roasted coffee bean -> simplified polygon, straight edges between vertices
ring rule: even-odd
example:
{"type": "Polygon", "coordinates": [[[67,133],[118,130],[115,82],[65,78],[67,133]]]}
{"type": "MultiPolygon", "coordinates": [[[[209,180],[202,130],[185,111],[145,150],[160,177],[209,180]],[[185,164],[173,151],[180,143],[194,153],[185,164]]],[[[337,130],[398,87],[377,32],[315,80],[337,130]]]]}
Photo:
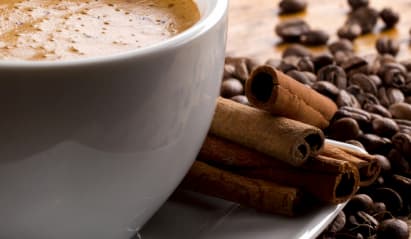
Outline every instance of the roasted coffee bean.
{"type": "Polygon", "coordinates": [[[338,52],[340,51],[347,52],[353,52],[354,48],[352,42],[346,39],[340,39],[338,40],[333,42],[328,45],[328,48],[330,52],[334,55],[338,52]]]}
{"type": "Polygon", "coordinates": [[[335,219],[333,221],[328,227],[328,231],[332,233],[336,233],[342,230],[344,227],[346,223],[346,217],[344,212],[342,211],[340,211],[337,215],[335,219]]]}
{"type": "Polygon", "coordinates": [[[396,103],[389,106],[389,108],[388,108],[393,117],[394,118],[398,119],[402,119],[411,120],[411,104],[400,102],[401,103],[396,103]]]}
{"type": "Polygon", "coordinates": [[[346,91],[350,93],[356,97],[357,99],[360,95],[364,94],[364,92],[359,85],[351,84],[353,85],[349,85],[346,89],[346,91]]]}
{"type": "Polygon", "coordinates": [[[354,10],[361,7],[367,7],[369,4],[369,0],[348,0],[348,3],[351,8],[352,9],[354,10]]]}
{"type": "Polygon", "coordinates": [[[343,106],[338,109],[334,116],[334,120],[336,120],[345,117],[352,118],[357,121],[360,126],[360,128],[363,127],[370,126],[371,124],[371,114],[367,112],[364,110],[358,108],[346,106],[343,106]]]}
{"type": "Polygon", "coordinates": [[[315,46],[324,45],[326,44],[329,38],[330,37],[328,33],[322,30],[309,30],[301,35],[300,38],[300,42],[305,45],[315,46]]]}
{"type": "Polygon", "coordinates": [[[404,208],[407,211],[406,214],[409,214],[410,207],[411,193],[411,178],[396,174],[394,174],[387,180],[389,180],[388,185],[389,183],[390,187],[397,191],[401,196],[403,199],[404,204],[405,202],[404,208]]]}
{"type": "Polygon", "coordinates": [[[364,34],[372,32],[377,23],[378,18],[379,16],[379,12],[373,8],[369,7],[359,7],[350,13],[349,17],[347,22],[353,24],[351,23],[356,23],[360,25],[361,29],[361,33],[364,34]]]}
{"type": "Polygon", "coordinates": [[[368,78],[372,81],[373,81],[377,88],[382,85],[382,81],[380,77],[377,75],[368,75],[368,78]]]}
{"type": "Polygon", "coordinates": [[[400,88],[405,85],[407,77],[406,72],[406,68],[402,65],[398,63],[386,63],[381,66],[379,70],[379,74],[383,81],[385,85],[390,86],[397,87],[395,88],[400,88]]]}
{"type": "Polygon", "coordinates": [[[235,66],[230,64],[225,64],[224,67],[223,75],[223,79],[228,78],[232,78],[234,74],[235,70],[235,66]]]}
{"type": "Polygon", "coordinates": [[[300,71],[314,72],[314,64],[310,58],[311,57],[304,56],[306,57],[301,57],[299,61],[298,62],[297,66],[300,71]]]}
{"type": "Polygon", "coordinates": [[[334,59],[336,64],[340,66],[350,59],[351,58],[353,57],[354,53],[347,51],[338,51],[334,53],[334,59]]]}
{"type": "Polygon", "coordinates": [[[372,211],[374,214],[377,213],[385,212],[387,210],[385,204],[382,202],[375,202],[372,207],[372,211]]]}
{"type": "Polygon", "coordinates": [[[248,79],[250,73],[247,65],[248,63],[247,64],[248,59],[244,57],[226,57],[225,60],[225,64],[234,66],[234,72],[232,72],[232,77],[236,78],[241,81],[244,82],[248,79]]]}
{"type": "Polygon", "coordinates": [[[341,141],[345,141],[350,139],[354,139],[358,137],[361,133],[361,130],[359,125],[357,121],[352,118],[347,117],[343,117],[333,122],[328,129],[327,134],[330,138],[341,141]]]}
{"type": "Polygon", "coordinates": [[[303,84],[311,86],[314,82],[310,76],[310,72],[304,72],[295,70],[291,70],[286,73],[288,75],[295,80],[303,84]]]}
{"type": "Polygon", "coordinates": [[[391,105],[390,100],[387,93],[387,89],[384,87],[380,87],[378,90],[378,91],[377,95],[381,105],[383,105],[385,107],[389,107],[391,105]]]}
{"type": "Polygon", "coordinates": [[[282,38],[283,41],[288,42],[297,42],[300,40],[300,36],[304,34],[310,30],[309,26],[304,20],[300,19],[290,19],[292,20],[287,20],[279,23],[275,28],[275,31],[278,36],[282,38]]]}
{"type": "Polygon", "coordinates": [[[281,0],[279,4],[279,9],[280,7],[281,14],[286,14],[297,13],[303,11],[307,8],[307,4],[308,5],[306,0],[281,0]]]}
{"type": "Polygon", "coordinates": [[[360,86],[361,89],[365,92],[372,93],[370,94],[377,95],[377,87],[374,82],[373,80],[369,79],[370,78],[366,75],[362,73],[354,73],[349,79],[349,84],[354,84],[360,86]]]}
{"type": "MultiPolygon", "coordinates": [[[[356,213],[357,221],[361,224],[365,224],[370,225],[374,230],[378,226],[379,222],[372,216],[366,212],[364,211],[359,211],[356,213]]],[[[374,204],[370,207],[373,208],[374,204]]]]}
{"type": "Polygon", "coordinates": [[[362,73],[368,73],[368,62],[364,58],[357,56],[353,56],[341,65],[341,66],[347,74],[352,75],[355,73],[361,72],[362,73]]]}
{"type": "Polygon", "coordinates": [[[399,150],[398,150],[394,148],[389,153],[387,157],[390,161],[391,165],[393,171],[399,173],[408,173],[410,169],[410,165],[408,161],[404,157],[399,150]]]}
{"type": "Polygon", "coordinates": [[[347,204],[343,210],[349,214],[351,215],[353,212],[364,211],[365,211],[372,207],[374,202],[372,198],[368,195],[366,194],[355,194],[347,204]]]}
{"type": "Polygon", "coordinates": [[[379,54],[389,54],[394,56],[397,55],[400,46],[398,41],[397,40],[386,37],[382,37],[377,39],[376,44],[375,46],[379,54]]]}
{"type": "MultiPolygon", "coordinates": [[[[407,73],[407,77],[405,85],[401,87],[402,92],[407,95],[411,95],[411,73],[407,73]]],[[[410,102],[411,97],[407,97],[410,98],[406,101],[410,102]]]]}
{"type": "Polygon", "coordinates": [[[391,164],[389,160],[388,160],[386,156],[378,154],[376,154],[374,155],[378,162],[381,167],[381,171],[383,174],[388,173],[392,172],[391,171],[391,164]]]}
{"type": "Polygon", "coordinates": [[[378,98],[373,94],[369,93],[365,93],[361,94],[356,96],[356,97],[361,106],[363,107],[363,105],[368,104],[380,104],[380,102],[378,98]]]}
{"type": "Polygon", "coordinates": [[[392,147],[392,141],[387,138],[381,137],[375,134],[369,133],[365,134],[363,134],[358,137],[358,139],[364,146],[367,151],[372,154],[381,154],[385,155],[392,147]]]}
{"type": "Polygon", "coordinates": [[[356,108],[361,108],[361,106],[359,102],[354,95],[353,95],[345,90],[340,90],[340,91],[335,101],[335,102],[338,107],[342,107],[346,106],[356,108]]]}
{"type": "Polygon", "coordinates": [[[244,95],[237,95],[230,98],[230,99],[236,102],[246,105],[250,105],[250,104],[247,97],[244,95]]]}
{"type": "Polygon", "coordinates": [[[287,71],[298,70],[298,66],[297,66],[299,58],[295,56],[290,56],[283,58],[280,64],[277,68],[279,70],[285,73],[289,72],[287,71]]]}
{"type": "Polygon", "coordinates": [[[407,72],[410,72],[411,70],[411,58],[409,59],[401,60],[399,63],[405,67],[407,72]]]}
{"type": "Polygon", "coordinates": [[[399,19],[400,18],[398,13],[394,12],[394,10],[390,8],[383,8],[380,12],[379,14],[384,23],[386,28],[391,28],[395,26],[398,23],[399,19]]]}
{"type": "Polygon", "coordinates": [[[328,81],[316,81],[312,86],[312,88],[323,95],[327,96],[328,97],[333,100],[337,100],[336,99],[340,91],[335,85],[328,81]]]}
{"type": "Polygon", "coordinates": [[[352,41],[360,36],[362,31],[361,26],[360,24],[356,23],[346,23],[338,29],[337,32],[338,37],[342,39],[346,39],[352,41]]]}
{"type": "Polygon", "coordinates": [[[303,57],[312,57],[312,54],[310,50],[302,45],[298,44],[293,44],[284,49],[284,50],[282,53],[282,58],[285,58],[290,56],[303,57]]]}
{"type": "Polygon", "coordinates": [[[390,118],[382,117],[381,118],[377,118],[372,121],[372,128],[374,132],[380,136],[387,137],[391,137],[399,131],[399,128],[395,121],[390,118]]]}
{"type": "Polygon", "coordinates": [[[380,223],[377,229],[377,238],[386,239],[384,238],[397,239],[408,239],[409,237],[409,228],[406,222],[399,219],[387,219],[389,220],[385,220],[380,223]]]}
{"type": "Polygon", "coordinates": [[[400,151],[402,155],[408,158],[411,158],[411,135],[406,133],[401,132],[397,132],[392,138],[392,142],[395,148],[400,151]]]}
{"type": "Polygon", "coordinates": [[[326,66],[334,64],[334,60],[332,55],[328,53],[324,53],[313,57],[312,59],[314,66],[315,72],[317,72],[322,68],[326,66]]]}
{"type": "Polygon", "coordinates": [[[234,96],[243,94],[244,90],[244,88],[240,81],[234,78],[231,78],[224,80],[221,85],[220,95],[225,98],[230,98],[234,96]]]}
{"type": "Polygon", "coordinates": [[[337,88],[341,89],[345,89],[347,86],[347,77],[344,71],[340,66],[334,65],[328,65],[323,67],[318,71],[317,76],[317,80],[320,81],[328,81],[334,84],[337,88]]]}
{"type": "Polygon", "coordinates": [[[373,191],[371,196],[375,201],[384,203],[388,211],[395,213],[399,212],[402,209],[403,205],[403,200],[399,193],[394,190],[394,189],[386,187],[381,187],[383,188],[378,188],[373,191]]]}
{"type": "Polygon", "coordinates": [[[391,87],[386,90],[386,91],[389,102],[390,105],[403,102],[405,98],[404,94],[403,93],[400,89],[392,87],[391,87]]]}
{"type": "Polygon", "coordinates": [[[364,104],[363,107],[363,109],[371,113],[373,113],[381,115],[381,116],[391,118],[392,116],[390,112],[383,106],[379,104],[364,104]]]}

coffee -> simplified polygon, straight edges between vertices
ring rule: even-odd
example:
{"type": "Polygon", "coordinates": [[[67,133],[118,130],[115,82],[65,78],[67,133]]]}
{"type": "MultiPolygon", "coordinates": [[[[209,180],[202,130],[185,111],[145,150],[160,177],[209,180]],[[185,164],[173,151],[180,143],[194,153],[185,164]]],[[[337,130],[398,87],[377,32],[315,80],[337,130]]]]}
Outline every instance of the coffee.
{"type": "Polygon", "coordinates": [[[28,1],[14,0],[0,1],[0,59],[5,60],[49,60],[72,59],[113,54],[150,45],[171,37],[187,29],[200,19],[200,12],[193,0],[111,0],[107,1],[99,0],[32,0],[28,1]]]}

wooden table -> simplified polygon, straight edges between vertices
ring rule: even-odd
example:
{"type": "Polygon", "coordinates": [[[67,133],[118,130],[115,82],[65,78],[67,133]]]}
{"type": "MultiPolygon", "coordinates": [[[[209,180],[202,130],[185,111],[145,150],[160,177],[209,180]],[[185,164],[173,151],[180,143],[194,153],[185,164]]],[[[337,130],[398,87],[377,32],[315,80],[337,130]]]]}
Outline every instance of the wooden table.
{"type": "MultiPolygon", "coordinates": [[[[260,0],[256,1],[244,0],[231,0],[230,5],[227,50],[227,55],[238,56],[245,56],[252,57],[262,62],[270,58],[279,58],[286,44],[281,44],[280,38],[274,34],[274,27],[277,23],[286,19],[296,17],[305,19],[312,27],[324,30],[331,34],[331,41],[337,39],[336,34],[336,29],[343,24],[346,18],[349,8],[347,1],[309,0],[308,10],[304,13],[285,16],[279,16],[277,7],[279,0],[260,0]]],[[[374,32],[356,39],[355,46],[356,50],[362,54],[375,52],[375,42],[378,37],[383,35],[395,38],[399,40],[401,44],[400,52],[397,57],[400,59],[406,59],[411,58],[411,48],[409,31],[411,27],[411,1],[407,0],[371,0],[371,5],[380,11],[384,7],[389,6],[400,13],[400,21],[395,29],[387,30],[383,31],[383,23],[380,19],[374,32]]],[[[319,52],[324,50],[324,47],[317,47],[312,50],[319,52]]],[[[411,232],[411,221],[409,221],[410,229],[411,232]]]]}

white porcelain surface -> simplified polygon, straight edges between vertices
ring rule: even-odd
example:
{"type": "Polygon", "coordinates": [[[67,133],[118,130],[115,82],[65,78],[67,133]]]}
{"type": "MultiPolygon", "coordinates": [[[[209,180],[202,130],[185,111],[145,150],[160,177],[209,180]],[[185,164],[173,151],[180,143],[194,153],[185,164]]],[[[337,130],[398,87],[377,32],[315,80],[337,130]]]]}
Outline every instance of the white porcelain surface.
{"type": "Polygon", "coordinates": [[[194,159],[209,126],[218,93],[224,58],[227,20],[227,0],[197,0],[203,18],[191,29],[167,41],[146,48],[109,57],[57,62],[0,62],[0,156],[0,239],[128,239],[144,224],[165,201],[179,183],[194,159]]]}
{"type": "MultiPolygon", "coordinates": [[[[346,203],[335,205],[328,205],[316,208],[312,208],[307,214],[295,217],[288,217],[276,215],[260,213],[252,209],[241,207],[237,204],[220,199],[206,196],[196,193],[184,191],[177,191],[173,195],[151,219],[144,227],[141,233],[142,239],[160,239],[164,238],[171,239],[275,239],[312,239],[317,237],[329,224],[344,207],[346,203]]],[[[360,151],[364,151],[355,146],[331,140],[327,140],[328,142],[360,151]]]]}

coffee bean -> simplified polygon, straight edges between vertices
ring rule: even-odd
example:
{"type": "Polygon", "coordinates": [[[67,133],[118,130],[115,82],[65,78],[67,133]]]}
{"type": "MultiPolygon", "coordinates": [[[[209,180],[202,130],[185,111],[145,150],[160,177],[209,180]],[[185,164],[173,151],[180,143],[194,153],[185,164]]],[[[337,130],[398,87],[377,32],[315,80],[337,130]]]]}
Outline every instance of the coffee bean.
{"type": "MultiPolygon", "coordinates": [[[[375,154],[374,156],[377,160],[381,168],[381,172],[382,174],[386,174],[391,172],[391,164],[389,160],[388,160],[386,156],[378,154],[375,154]]],[[[385,205],[384,206],[385,208],[385,205]]]]}
{"type": "Polygon", "coordinates": [[[381,116],[391,118],[392,116],[390,112],[383,106],[379,104],[364,104],[363,107],[363,109],[371,113],[373,113],[381,115],[381,116]]]}
{"type": "Polygon", "coordinates": [[[326,66],[334,64],[334,60],[332,55],[328,53],[324,53],[313,57],[312,59],[314,66],[315,72],[317,72],[322,68],[326,66]]]}
{"type": "Polygon", "coordinates": [[[328,81],[316,81],[312,86],[312,88],[323,95],[327,96],[328,97],[333,100],[335,100],[337,97],[340,91],[335,85],[328,81]]]}
{"type": "Polygon", "coordinates": [[[400,102],[401,103],[396,103],[389,106],[389,110],[393,117],[393,118],[402,119],[411,120],[411,104],[400,102]]]}
{"type": "Polygon", "coordinates": [[[397,87],[395,88],[400,88],[405,85],[406,81],[406,70],[404,66],[398,63],[384,63],[380,68],[378,73],[379,75],[382,79],[385,85],[390,86],[397,87]]]}
{"type": "Polygon", "coordinates": [[[361,89],[365,92],[372,93],[370,94],[377,95],[377,87],[373,80],[372,80],[366,75],[362,73],[354,73],[349,79],[349,84],[354,84],[360,86],[361,89]]]}
{"type": "Polygon", "coordinates": [[[369,93],[364,93],[362,94],[356,96],[356,97],[358,101],[362,107],[366,104],[380,104],[380,102],[378,98],[373,94],[369,93]]]}
{"type": "Polygon", "coordinates": [[[369,0],[348,0],[348,3],[351,8],[352,9],[354,10],[361,7],[367,7],[369,4],[369,0]]]}
{"type": "Polygon", "coordinates": [[[408,239],[409,235],[409,228],[406,222],[403,221],[399,219],[389,219],[380,223],[377,229],[377,237],[383,239],[383,238],[400,239],[408,239]]]}
{"type": "Polygon", "coordinates": [[[401,154],[405,156],[406,157],[411,157],[411,135],[406,133],[401,132],[397,132],[392,138],[392,142],[395,148],[401,152],[401,154]]]}
{"type": "Polygon", "coordinates": [[[377,88],[381,86],[382,85],[382,81],[381,78],[377,75],[368,75],[369,80],[373,81],[375,85],[377,88]]]}
{"type": "Polygon", "coordinates": [[[351,139],[344,142],[355,146],[361,148],[359,149],[364,149],[365,151],[365,148],[362,144],[362,143],[357,140],[355,140],[351,139]]]}
{"type": "Polygon", "coordinates": [[[392,87],[391,87],[386,90],[387,97],[390,105],[403,102],[405,98],[404,94],[403,93],[400,89],[392,87]]]}
{"type": "Polygon", "coordinates": [[[298,69],[301,71],[314,72],[314,64],[310,58],[306,56],[305,57],[301,57],[297,64],[298,69]]]}
{"type": "Polygon", "coordinates": [[[275,31],[278,36],[282,38],[283,41],[288,42],[297,42],[300,40],[300,36],[304,34],[310,30],[310,27],[304,20],[300,19],[291,19],[293,20],[288,20],[281,22],[275,27],[275,31]]]}
{"type": "Polygon", "coordinates": [[[279,9],[280,7],[281,14],[285,14],[296,13],[303,11],[307,8],[307,4],[308,5],[306,0],[281,0],[279,4],[279,9]]]}
{"type": "Polygon", "coordinates": [[[285,58],[289,56],[304,57],[312,57],[312,54],[310,50],[302,45],[298,44],[293,44],[284,49],[284,50],[282,53],[282,58],[285,58]]]}
{"type": "Polygon", "coordinates": [[[240,81],[234,78],[231,78],[224,80],[221,85],[220,95],[225,98],[230,98],[234,96],[243,94],[244,90],[244,88],[240,81]]]}
{"type": "Polygon", "coordinates": [[[328,129],[327,134],[330,138],[341,141],[344,141],[357,138],[360,134],[361,130],[357,121],[352,118],[347,117],[343,117],[333,122],[328,129]]]}
{"type": "Polygon", "coordinates": [[[368,134],[363,134],[358,137],[358,139],[364,146],[367,151],[372,154],[381,154],[385,155],[392,147],[392,141],[387,138],[382,137],[372,133],[366,133],[368,134]]]}
{"type": "Polygon", "coordinates": [[[397,40],[386,37],[380,37],[382,38],[378,38],[375,45],[377,50],[379,54],[389,54],[394,56],[397,55],[400,46],[398,41],[397,40]]]}
{"type": "Polygon", "coordinates": [[[335,101],[335,102],[338,107],[342,107],[347,106],[355,108],[361,108],[361,106],[355,96],[345,90],[340,90],[340,91],[335,101]]]}
{"type": "Polygon", "coordinates": [[[372,208],[374,202],[372,198],[369,195],[365,194],[355,194],[351,199],[346,205],[344,209],[344,212],[349,212],[347,213],[352,214],[353,212],[364,211],[369,210],[367,209],[372,208]]]}
{"type": "Polygon", "coordinates": [[[317,80],[320,81],[328,81],[332,83],[340,89],[345,89],[347,86],[347,77],[344,71],[340,66],[334,65],[328,65],[323,67],[318,71],[317,76],[317,80]]]}
{"type": "Polygon", "coordinates": [[[230,64],[226,64],[224,65],[223,78],[229,78],[233,77],[235,70],[235,66],[230,64]]]}
{"type": "Polygon", "coordinates": [[[410,165],[408,161],[404,157],[398,149],[393,148],[389,153],[387,157],[390,161],[391,165],[393,171],[399,173],[408,173],[410,169],[410,165]]]}
{"type": "Polygon", "coordinates": [[[340,211],[337,215],[335,219],[333,221],[328,227],[328,231],[332,233],[336,233],[342,230],[344,227],[346,223],[346,217],[344,212],[342,211],[340,211]]]}
{"type": "Polygon", "coordinates": [[[347,22],[352,24],[355,23],[359,24],[361,28],[361,33],[364,34],[372,32],[377,23],[378,18],[379,16],[379,12],[373,8],[369,7],[359,7],[352,11],[349,16],[347,22]]]}
{"type": "Polygon", "coordinates": [[[390,137],[397,133],[399,130],[399,128],[395,121],[389,118],[381,117],[382,118],[377,118],[372,121],[372,128],[374,132],[375,133],[379,135],[379,136],[390,137]]]}
{"type": "Polygon", "coordinates": [[[353,56],[341,65],[341,66],[347,74],[351,75],[355,73],[361,72],[362,73],[367,73],[368,63],[364,58],[357,56],[353,56]]]}
{"type": "Polygon", "coordinates": [[[314,82],[310,76],[308,76],[312,73],[308,72],[304,72],[296,70],[291,70],[286,73],[288,75],[295,80],[303,84],[311,86],[314,82]]]}
{"type": "Polygon", "coordinates": [[[226,57],[225,60],[225,64],[234,66],[234,72],[232,72],[232,77],[236,78],[241,81],[244,82],[248,79],[249,75],[249,71],[247,65],[247,58],[243,57],[226,57]]]}
{"type": "Polygon", "coordinates": [[[277,68],[279,70],[285,73],[286,73],[293,70],[298,70],[297,61],[298,61],[298,57],[293,56],[289,56],[284,58],[283,58],[280,64],[277,68]]]}
{"type": "Polygon", "coordinates": [[[365,128],[371,125],[371,114],[359,108],[346,106],[343,106],[338,109],[334,116],[334,120],[337,120],[344,117],[352,118],[357,121],[360,126],[360,128],[364,127],[365,128]]]}
{"type": "Polygon", "coordinates": [[[384,203],[388,211],[395,213],[401,210],[403,206],[403,202],[402,198],[399,193],[394,190],[394,189],[386,187],[381,187],[383,188],[378,188],[372,192],[372,197],[375,201],[382,202],[384,203]]]}
{"type": "Polygon", "coordinates": [[[326,32],[322,30],[309,30],[301,35],[300,38],[300,42],[303,44],[313,46],[325,45],[327,42],[329,38],[329,34],[326,32]]]}
{"type": "Polygon", "coordinates": [[[391,28],[395,26],[398,23],[399,19],[400,18],[398,13],[394,12],[394,10],[390,8],[383,8],[380,12],[379,14],[384,23],[386,28],[391,28]]]}
{"type": "Polygon", "coordinates": [[[247,97],[244,95],[237,95],[230,98],[230,99],[236,102],[246,105],[250,105],[250,104],[247,97]]]}
{"type": "Polygon", "coordinates": [[[346,39],[340,39],[338,40],[333,42],[328,45],[328,48],[333,55],[338,52],[340,51],[347,52],[353,52],[354,48],[352,42],[346,39]]]}
{"type": "Polygon", "coordinates": [[[361,35],[362,29],[361,30],[361,25],[357,23],[345,23],[344,25],[340,27],[337,31],[337,34],[339,38],[346,39],[352,41],[361,35]]]}

